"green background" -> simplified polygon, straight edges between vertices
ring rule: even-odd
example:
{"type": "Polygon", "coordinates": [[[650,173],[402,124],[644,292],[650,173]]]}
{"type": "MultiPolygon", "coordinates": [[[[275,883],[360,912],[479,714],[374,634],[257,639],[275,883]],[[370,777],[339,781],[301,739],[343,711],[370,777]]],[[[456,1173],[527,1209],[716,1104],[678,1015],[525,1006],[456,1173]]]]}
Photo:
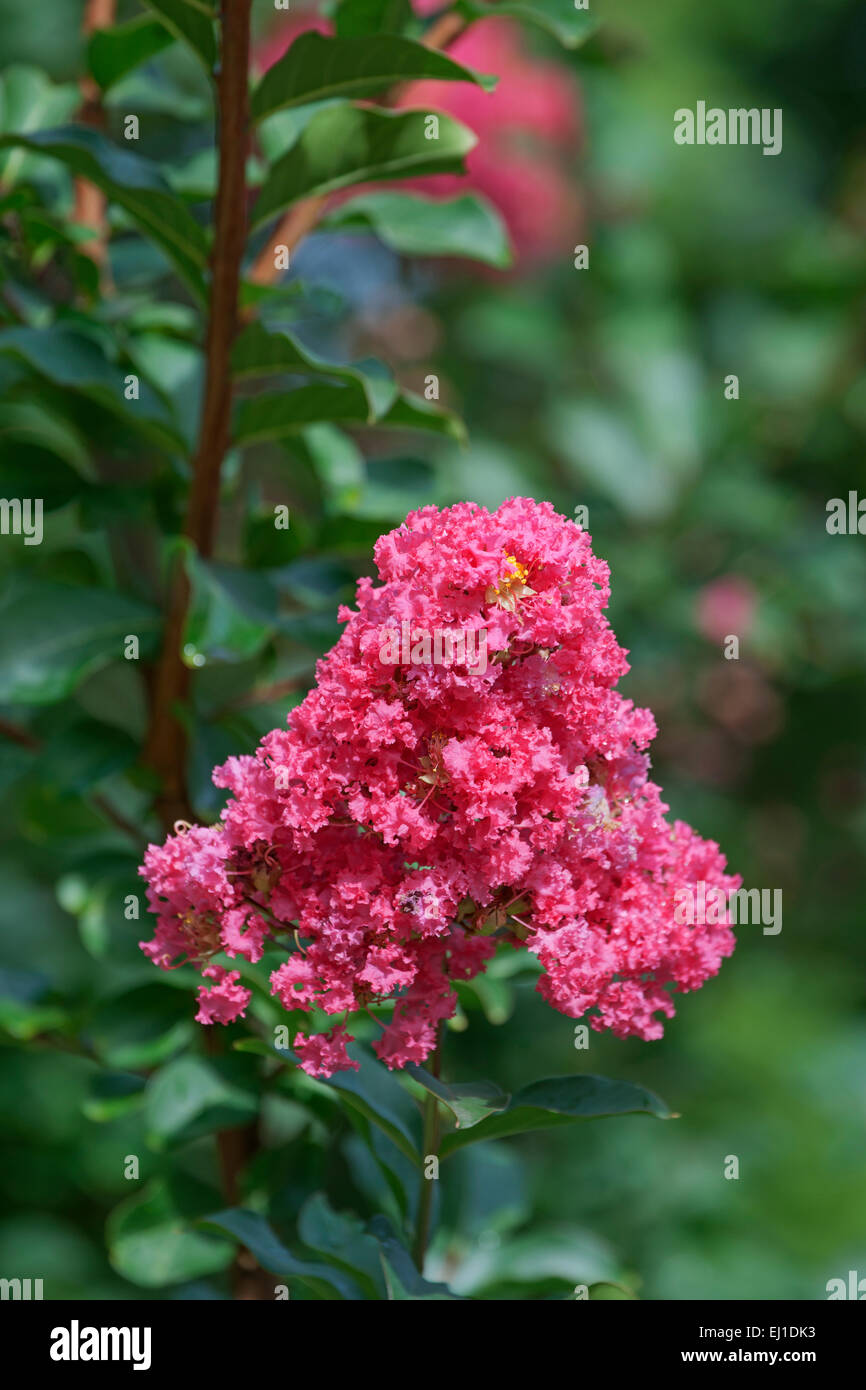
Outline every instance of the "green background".
{"type": "MultiPolygon", "coordinates": [[[[574,70],[585,105],[586,142],[570,173],[587,206],[591,270],[575,272],[569,245],[556,263],[501,277],[461,264],[414,268],[366,243],[323,234],[298,255],[295,273],[308,284],[298,322],[326,345],[387,291],[422,309],[436,344],[424,363],[439,372],[470,431],[468,447],[367,438],[338,467],[315,449],[262,449],[227,470],[220,558],[254,576],[242,593],[234,569],[202,577],[195,637],[207,660],[197,679],[193,768],[197,810],[213,818],[220,803],[208,770],[229,753],[246,751],[308,688],[314,660],[336,636],[335,605],[372,566],[372,541],[418,504],[474,499],[490,506],[515,493],[550,499],[565,515],[586,504],[595,550],[612,565],[611,623],[633,664],[622,690],[657,714],[654,772],[674,813],[720,843],[747,886],[783,888],[784,930],[776,937],[745,926],[735,955],[700,993],[683,997],[661,1043],[592,1036],[589,1052],[574,1050],[574,1023],[548,1009],[523,977],[510,1003],[465,997],[467,1029],[448,1034],[444,1064],[451,1080],[488,1076],[510,1091],[538,1077],[585,1070],[639,1082],[659,1093],[682,1118],[665,1123],[634,1115],[469,1149],[461,1184],[447,1193],[428,1275],[489,1297],[562,1295],[579,1279],[619,1279],[645,1299],[824,1299],[826,1280],[866,1269],[864,934],[866,537],[827,535],[826,501],[866,487],[864,318],[866,190],[862,7],[848,1],[734,0],[712,7],[679,0],[610,0],[601,38],[571,56],[527,30],[525,45],[574,70]],[[755,148],[678,148],[672,138],[673,110],[699,101],[784,108],[784,153],[771,159],[755,148]],[[733,663],[698,625],[698,599],[708,583],[733,574],[753,588],[756,608],[733,663]],[[293,693],[250,705],[250,688],[285,682],[293,693]],[[274,540],[272,502],[291,506],[292,530],[274,540]],[[740,400],[724,400],[726,374],[739,375],[740,400]],[[723,1177],[729,1155],[739,1158],[739,1180],[723,1177]]],[[[159,981],[135,948],[147,925],[124,920],[123,895],[137,891],[133,838],[104,818],[101,796],[150,836],[147,783],[135,769],[144,720],[138,674],[116,654],[120,634],[155,634],[160,528],[170,532],[180,488],[144,451],[118,452],[108,416],[82,399],[67,402],[64,422],[98,462],[90,483],[41,445],[2,443],[0,492],[10,497],[37,468],[49,509],[42,547],[3,537],[0,710],[40,746],[3,742],[2,975],[0,1275],[44,1275],[50,1296],[133,1298],[141,1291],[107,1260],[105,1215],[129,1192],[118,1155],[141,1153],[142,1170],[214,1179],[208,1139],[171,1158],[146,1147],[140,1110],[103,1117],[92,1088],[98,1066],[153,1065],[189,1043],[190,996],[159,981]],[[119,597],[79,658],[27,647],[40,615],[68,637],[109,573],[119,597]],[[12,698],[28,662],[38,699],[12,698]],[[86,1015],[84,1056],[69,1039],[86,1015]],[[69,665],[65,689],[49,685],[69,665]]],[[[24,0],[0,0],[5,55],[67,81],[80,73],[79,5],[59,0],[38,21],[24,0]]],[[[150,90],[149,154],[199,149],[197,75],[169,54],[170,87],[150,90]]],[[[294,1149],[296,1118],[287,1099],[274,1103],[267,1160],[279,1168],[287,1232],[329,1146],[320,1132],[294,1149]]],[[[140,335],[183,409],[194,399],[195,366],[186,347],[159,332],[140,335]]],[[[128,286],[150,271],[143,244],[124,242],[115,271],[128,286]]],[[[351,1206],[362,1179],[336,1158],[331,1166],[337,1205],[351,1206]]],[[[169,1288],[174,1297],[220,1296],[205,1274],[169,1288]]]]}

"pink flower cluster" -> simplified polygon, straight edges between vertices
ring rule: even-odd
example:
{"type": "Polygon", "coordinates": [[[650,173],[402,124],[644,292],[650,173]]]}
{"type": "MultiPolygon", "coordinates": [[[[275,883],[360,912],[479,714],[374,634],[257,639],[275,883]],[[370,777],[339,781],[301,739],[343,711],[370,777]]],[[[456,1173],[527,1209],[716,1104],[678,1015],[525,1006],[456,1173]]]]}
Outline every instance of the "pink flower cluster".
{"type": "Polygon", "coordinates": [[[628,665],[603,612],[609,593],[607,565],[593,555],[589,534],[545,504],[515,497],[491,513],[474,503],[420,509],[375,545],[380,582],[359,580],[356,610],[341,609],[346,631],[317,668],[317,683],[283,728],[266,735],[254,756],[230,758],[213,779],[233,794],[217,826],[186,828],[148,851],[143,869],[157,932],[142,948],[162,969],[190,959],[211,983],[200,990],[200,1022],[227,1022],[244,1012],[250,993],[211,959],[218,952],[256,962],[269,939],[289,952],[270,980],[285,1009],[341,1018],[328,1032],[298,1032],[293,1044],[306,1071],[324,1076],[347,1066],[345,1015],[389,999],[394,1009],[373,1047],[390,1068],[422,1062],[435,1047],[438,1026],[456,1010],[454,983],[481,972],[500,942],[535,953],[543,969],[537,988],[557,1010],[623,1037],[658,1038],[674,1009],[669,989],[694,990],[716,971],[735,944],[727,923],[694,927],[675,923],[675,893],[698,880],[725,890],[737,887],[718,848],[680,822],[669,823],[644,750],[655,733],[653,718],[613,689],[628,665]],[[383,635],[408,620],[420,654],[433,629],[486,630],[489,661],[482,675],[458,663],[382,664],[383,635]]]}

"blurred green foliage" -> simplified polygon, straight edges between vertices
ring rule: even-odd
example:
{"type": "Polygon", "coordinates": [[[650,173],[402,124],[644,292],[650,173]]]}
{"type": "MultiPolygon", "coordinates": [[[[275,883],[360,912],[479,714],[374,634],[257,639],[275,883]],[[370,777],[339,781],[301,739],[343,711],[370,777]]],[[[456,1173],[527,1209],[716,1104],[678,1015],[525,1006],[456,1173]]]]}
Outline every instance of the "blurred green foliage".
{"type": "MultiPolygon", "coordinates": [[[[511,1093],[542,1075],[585,1071],[626,1078],[663,1096],[682,1118],[662,1125],[637,1114],[464,1148],[451,1162],[427,1276],[471,1297],[563,1297],[579,1281],[612,1298],[823,1298],[826,1280],[866,1266],[864,935],[866,556],[864,537],[827,535],[825,503],[866,485],[862,463],[866,405],[866,152],[861,63],[866,17],[855,0],[697,6],[678,0],[608,0],[598,37],[571,55],[542,31],[526,29],[525,45],[572,70],[583,100],[585,143],[570,172],[584,202],[590,270],[576,271],[570,244],[551,263],[502,273],[404,260],[402,243],[339,218],[302,246],[265,319],[313,351],[346,361],[370,346],[408,387],[435,371],[470,440],[327,424],[232,454],[224,473],[219,561],[193,561],[189,656],[198,661],[190,722],[192,799],[203,819],[219,813],[210,767],[249,748],[302,698],[378,536],[417,506],[472,498],[492,507],[513,492],[548,498],[566,515],[585,505],[596,549],[612,565],[611,623],[632,659],[624,690],[656,713],[655,772],[675,813],[718,841],[747,885],[782,887],[786,914],[779,937],[744,927],[736,955],[699,995],[682,997],[662,1043],[592,1037],[589,1052],[575,1051],[574,1024],[541,1004],[530,972],[509,977],[503,963],[461,993],[461,1011],[444,1056],[450,1081],[487,1076],[511,1093]],[[679,148],[672,140],[673,110],[698,101],[784,109],[784,150],[679,148]],[[740,635],[739,662],[722,658],[725,632],[740,635]],[[291,528],[274,531],[273,504],[290,507],[291,528]],[[739,1157],[739,1181],[724,1180],[727,1156],[739,1157]],[[739,400],[724,398],[728,374],[739,376],[739,400]]],[[[264,1145],[245,1174],[243,1200],[292,1246],[269,1256],[299,1280],[303,1297],[341,1297],[342,1251],[366,1296],[383,1297],[381,1249],[391,1287],[416,1292],[396,1250],[338,1212],[383,1213],[398,1230],[415,1180],[405,1157],[363,1119],[351,1127],[327,1087],[276,1071],[259,1104],[252,1055],[203,1052],[184,971],[158,980],[136,947],[147,926],[123,915],[145,839],[159,837],[147,771],[138,763],[147,693],[120,645],[134,631],[146,663],[158,644],[166,538],[178,533],[202,376],[194,305],[121,209],[112,210],[111,293],[103,295],[67,217],[71,181],[56,163],[0,152],[0,180],[19,161],[0,246],[0,493],[45,497],[45,540],[36,548],[4,536],[0,687],[4,756],[0,1107],[0,1272],[44,1274],[50,1297],[222,1297],[236,1230],[190,1224],[224,1205],[211,1135],[217,1124],[243,1124],[258,1107],[264,1145]],[[108,408],[115,380],[134,369],[147,385],[135,433],[108,408]],[[40,361],[34,334],[53,322],[55,360],[40,361]],[[125,1179],[121,1156],[140,1156],[140,1182],[125,1179]]],[[[140,151],[163,165],[196,218],[209,183],[210,104],[200,64],[176,43],[106,91],[108,133],[118,139],[125,111],[148,112],[140,151]]],[[[79,105],[81,4],[62,2],[38,29],[22,0],[0,0],[8,60],[41,72],[0,76],[0,134],[38,107],[40,128],[63,123],[79,105]]],[[[281,1019],[262,989],[254,1009],[269,1025],[281,1019]]],[[[398,1126],[415,1111],[394,1082],[398,1126]]]]}

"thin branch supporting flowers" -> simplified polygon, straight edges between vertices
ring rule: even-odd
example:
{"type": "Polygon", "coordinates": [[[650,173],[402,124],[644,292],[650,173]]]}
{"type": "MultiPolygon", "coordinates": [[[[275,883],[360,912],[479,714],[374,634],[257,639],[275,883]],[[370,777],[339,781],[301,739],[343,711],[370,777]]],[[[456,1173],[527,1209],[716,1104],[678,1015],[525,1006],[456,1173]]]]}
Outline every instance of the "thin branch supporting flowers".
{"type": "MultiPolygon", "coordinates": [[[[424,1170],[429,1159],[436,1158],[437,1166],[440,1140],[440,1118],[438,1097],[428,1090],[424,1104],[422,1151],[422,1171],[413,1255],[418,1270],[422,1273],[430,1234],[434,1189],[434,1182],[438,1180],[438,1173],[428,1178],[424,1170]]],[[[441,1069],[442,1023],[437,1024],[436,1045],[431,1064],[431,1072],[438,1080],[441,1069]]]]}

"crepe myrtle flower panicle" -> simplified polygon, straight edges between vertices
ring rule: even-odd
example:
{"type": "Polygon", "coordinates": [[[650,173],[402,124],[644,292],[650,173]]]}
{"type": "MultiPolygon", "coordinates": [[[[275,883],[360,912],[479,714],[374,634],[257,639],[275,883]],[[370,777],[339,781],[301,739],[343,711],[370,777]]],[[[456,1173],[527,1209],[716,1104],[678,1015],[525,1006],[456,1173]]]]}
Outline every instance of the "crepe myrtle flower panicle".
{"type": "Polygon", "coordinates": [[[345,632],[317,668],[317,683],[283,728],[268,733],[253,756],[230,758],[213,776],[231,795],[218,826],[179,826],[162,847],[150,846],[142,869],[157,930],[141,948],[163,969],[191,961],[209,982],[199,994],[199,1020],[226,1023],[243,1014],[250,997],[234,971],[210,963],[215,955],[258,961],[266,944],[285,946],[288,958],[271,974],[271,990],[289,1012],[316,1013],[321,1021],[294,1037],[301,1067],[324,1077],[349,1066],[347,1015],[387,1000],[394,1008],[373,1048],[391,1069],[424,1061],[435,1047],[439,1025],[456,1011],[455,982],[478,974],[501,942],[534,953],[542,968],[537,989],[556,1010],[623,1037],[659,1038],[675,992],[698,989],[735,947],[729,923],[688,926],[675,921],[676,891],[702,880],[727,892],[739,886],[718,848],[678,821],[670,823],[658,787],[647,777],[654,718],[614,689],[628,665],[603,612],[610,592],[608,566],[592,553],[590,536],[547,504],[513,497],[492,513],[474,503],[418,510],[374,547],[379,580],[359,580],[356,609],[340,609],[345,632]],[[483,673],[465,663],[382,663],[382,634],[406,621],[420,631],[451,628],[485,631],[489,657],[483,673]]]}

